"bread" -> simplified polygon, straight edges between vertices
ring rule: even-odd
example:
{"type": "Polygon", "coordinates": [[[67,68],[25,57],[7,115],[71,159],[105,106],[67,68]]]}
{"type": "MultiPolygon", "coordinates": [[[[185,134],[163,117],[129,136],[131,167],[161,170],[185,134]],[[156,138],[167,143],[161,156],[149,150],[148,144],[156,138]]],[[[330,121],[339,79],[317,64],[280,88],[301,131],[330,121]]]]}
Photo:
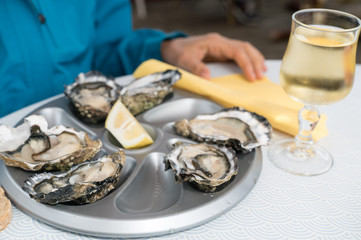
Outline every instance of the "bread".
{"type": "Polygon", "coordinates": [[[4,190],[0,187],[0,231],[1,231],[6,228],[9,224],[12,218],[12,208],[10,200],[5,196],[5,194],[4,190]]]}

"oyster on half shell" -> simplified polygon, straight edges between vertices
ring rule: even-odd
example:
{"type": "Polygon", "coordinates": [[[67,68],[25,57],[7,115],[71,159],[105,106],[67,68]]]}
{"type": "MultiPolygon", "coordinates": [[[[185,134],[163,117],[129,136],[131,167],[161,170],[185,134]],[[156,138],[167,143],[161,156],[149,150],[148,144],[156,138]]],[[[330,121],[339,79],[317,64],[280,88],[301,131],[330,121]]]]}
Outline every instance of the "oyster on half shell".
{"type": "Polygon", "coordinates": [[[95,124],[105,120],[113,104],[118,98],[118,89],[113,79],[109,78],[105,76],[99,72],[95,71],[91,71],[87,73],[80,73],[77,77],[73,83],[65,87],[64,93],[70,100],[75,112],[79,117],[79,118],[85,122],[95,124]]]}
{"type": "Polygon", "coordinates": [[[236,151],[249,152],[255,148],[260,146],[269,144],[271,137],[272,128],[267,119],[257,114],[238,107],[234,107],[212,114],[199,115],[192,119],[185,119],[175,122],[174,126],[176,133],[182,136],[187,137],[200,142],[205,142],[229,146],[235,149],[236,151]]]}
{"type": "Polygon", "coordinates": [[[123,104],[127,107],[130,112],[134,115],[140,114],[142,112],[162,103],[165,99],[173,90],[172,86],[176,82],[181,78],[181,73],[177,70],[168,70],[161,72],[153,73],[137,79],[121,89],[120,93],[120,97],[123,104]]]}
{"type": "Polygon", "coordinates": [[[46,173],[37,174],[27,179],[23,188],[32,198],[41,203],[54,204],[65,202],[72,202],[80,204],[92,203],[106,196],[118,183],[120,174],[125,162],[125,156],[122,150],[121,150],[110,155],[104,156],[96,160],[82,163],[74,166],[67,172],[58,174],[46,173]]]}
{"type": "Polygon", "coordinates": [[[238,171],[238,159],[234,150],[223,146],[211,145],[204,143],[194,144],[179,142],[177,142],[171,152],[164,157],[165,170],[172,169],[175,175],[176,183],[188,181],[197,189],[203,192],[216,192],[222,190],[231,182],[238,171]]]}
{"type": "Polygon", "coordinates": [[[68,169],[73,165],[89,159],[95,155],[100,149],[102,145],[101,140],[92,140],[87,133],[63,126],[64,125],[55,126],[49,129],[47,121],[42,115],[32,115],[24,119],[24,123],[15,128],[2,125],[0,125],[0,156],[4,161],[6,165],[10,166],[19,167],[25,170],[35,171],[42,170],[61,170],[68,169]]]}

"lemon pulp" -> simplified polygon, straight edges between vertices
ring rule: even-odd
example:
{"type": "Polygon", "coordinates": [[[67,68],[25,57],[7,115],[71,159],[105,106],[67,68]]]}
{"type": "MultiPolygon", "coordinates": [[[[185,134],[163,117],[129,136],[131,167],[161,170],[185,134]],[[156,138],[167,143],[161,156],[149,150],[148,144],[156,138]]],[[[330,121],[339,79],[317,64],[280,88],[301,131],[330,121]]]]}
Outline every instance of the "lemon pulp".
{"type": "Polygon", "coordinates": [[[133,115],[129,111],[123,104],[120,100],[117,100],[111,109],[109,113],[105,122],[105,127],[117,140],[123,147],[127,149],[136,148],[140,148],[148,145],[154,143],[151,137],[133,115]]]}

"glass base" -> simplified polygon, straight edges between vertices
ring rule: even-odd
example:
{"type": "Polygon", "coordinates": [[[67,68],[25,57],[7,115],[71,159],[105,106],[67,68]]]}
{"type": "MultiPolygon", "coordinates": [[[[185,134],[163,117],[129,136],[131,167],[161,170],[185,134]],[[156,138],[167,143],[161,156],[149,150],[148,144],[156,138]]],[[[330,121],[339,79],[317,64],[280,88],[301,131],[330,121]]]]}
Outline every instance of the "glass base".
{"type": "Polygon", "coordinates": [[[308,149],[296,148],[294,140],[283,140],[276,143],[270,146],[269,152],[269,158],[277,167],[286,171],[293,174],[305,176],[313,176],[322,174],[328,171],[332,167],[333,163],[333,159],[329,152],[325,149],[317,145],[310,145],[308,149]]]}

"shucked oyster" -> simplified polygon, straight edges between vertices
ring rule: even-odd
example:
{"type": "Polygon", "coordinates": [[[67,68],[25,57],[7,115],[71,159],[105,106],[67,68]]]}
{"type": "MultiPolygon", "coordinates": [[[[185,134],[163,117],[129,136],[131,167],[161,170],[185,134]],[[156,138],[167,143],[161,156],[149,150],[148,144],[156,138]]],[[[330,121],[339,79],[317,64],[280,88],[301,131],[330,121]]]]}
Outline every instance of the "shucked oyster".
{"type": "Polygon", "coordinates": [[[48,124],[45,118],[40,115],[32,115],[24,119],[24,123],[15,128],[9,127],[4,125],[0,125],[0,156],[4,161],[6,165],[18,167],[31,171],[46,170],[61,170],[68,169],[73,165],[84,161],[94,156],[100,149],[102,145],[100,140],[96,141],[91,139],[85,132],[80,131],[60,125],[48,129],[48,124]]]}
{"type": "Polygon", "coordinates": [[[166,97],[173,91],[172,85],[181,78],[181,73],[177,70],[167,70],[163,72],[159,72],[142,77],[135,80],[120,90],[120,97],[122,102],[134,116],[163,102],[166,97]]]}
{"type": "Polygon", "coordinates": [[[80,72],[74,83],[67,85],[65,89],[64,94],[70,99],[75,111],[79,116],[82,120],[88,123],[97,123],[105,120],[113,104],[118,98],[118,93],[117,88],[113,80],[103,75],[99,72],[91,71],[85,74],[80,72]]]}
{"type": "Polygon", "coordinates": [[[173,150],[164,158],[165,170],[172,169],[175,174],[176,183],[188,181],[197,189],[204,192],[213,192],[220,191],[229,184],[238,171],[238,160],[235,152],[232,148],[228,148],[214,145],[209,145],[204,143],[196,144],[177,142],[174,146],[173,150]]]}
{"type": "Polygon", "coordinates": [[[104,197],[115,187],[118,182],[120,174],[125,162],[125,156],[122,150],[111,155],[102,157],[94,161],[86,162],[80,164],[72,167],[68,172],[58,174],[44,173],[35,175],[26,180],[23,189],[33,198],[40,203],[55,204],[65,202],[74,202],[79,204],[92,203],[104,197]]]}
{"type": "Polygon", "coordinates": [[[233,147],[237,151],[247,152],[251,151],[255,148],[260,146],[269,144],[271,137],[272,128],[267,119],[255,113],[237,107],[233,107],[214,114],[199,115],[194,118],[189,120],[185,119],[179,121],[174,124],[175,129],[177,133],[182,136],[188,137],[194,140],[202,142],[207,142],[216,144],[220,144],[233,147]]]}

